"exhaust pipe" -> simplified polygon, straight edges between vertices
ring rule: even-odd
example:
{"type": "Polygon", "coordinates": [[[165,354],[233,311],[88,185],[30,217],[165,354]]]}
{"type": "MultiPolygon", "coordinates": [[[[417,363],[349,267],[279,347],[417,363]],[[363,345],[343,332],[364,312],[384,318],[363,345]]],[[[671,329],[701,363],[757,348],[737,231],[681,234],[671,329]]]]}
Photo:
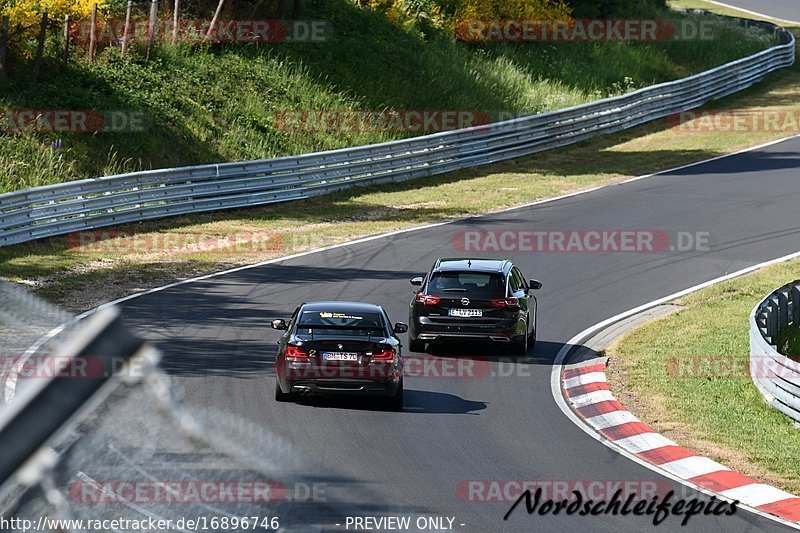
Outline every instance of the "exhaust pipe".
{"type": "Polygon", "coordinates": [[[312,390],[310,388],[306,387],[299,387],[297,388],[297,392],[300,396],[304,397],[308,397],[312,394],[312,390]]]}
{"type": "Polygon", "coordinates": [[[510,342],[510,339],[506,337],[495,337],[494,336],[490,337],[491,340],[497,342],[510,342]]]}

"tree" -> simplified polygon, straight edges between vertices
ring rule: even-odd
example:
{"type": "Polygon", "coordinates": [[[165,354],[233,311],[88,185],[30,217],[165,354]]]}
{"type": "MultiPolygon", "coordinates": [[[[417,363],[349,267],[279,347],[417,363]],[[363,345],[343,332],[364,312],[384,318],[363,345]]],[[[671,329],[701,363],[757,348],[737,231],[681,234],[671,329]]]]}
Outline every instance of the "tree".
{"type": "Polygon", "coordinates": [[[105,8],[108,0],[6,0],[0,5],[0,19],[8,19],[8,26],[0,44],[0,60],[3,64],[0,67],[5,73],[7,69],[6,58],[7,50],[9,49],[29,58],[33,55],[34,61],[33,73],[38,77],[41,70],[43,54],[47,32],[55,27],[60,27],[67,14],[74,21],[90,15],[94,4],[97,1],[98,7],[105,8]],[[36,47],[33,53],[23,45],[35,37],[36,47]]]}
{"type": "Polygon", "coordinates": [[[457,16],[459,20],[477,19],[481,20],[498,19],[509,20],[513,19],[536,20],[562,20],[570,18],[571,10],[567,4],[562,0],[458,0],[457,16]]]}
{"type": "Polygon", "coordinates": [[[5,16],[9,18],[12,33],[16,30],[29,36],[36,35],[43,16],[46,12],[50,21],[63,19],[68,13],[72,19],[76,20],[88,17],[91,13],[93,4],[97,1],[99,10],[107,7],[107,0],[5,0],[0,4],[0,17],[5,16]]]}

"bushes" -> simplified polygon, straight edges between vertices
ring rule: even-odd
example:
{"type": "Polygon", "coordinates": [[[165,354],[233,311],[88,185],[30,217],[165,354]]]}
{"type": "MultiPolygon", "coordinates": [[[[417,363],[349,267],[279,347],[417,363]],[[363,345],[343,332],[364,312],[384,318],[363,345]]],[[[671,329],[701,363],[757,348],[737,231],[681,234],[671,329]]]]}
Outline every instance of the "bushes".
{"type": "Polygon", "coordinates": [[[570,16],[571,10],[564,0],[355,0],[360,6],[370,8],[383,14],[389,19],[406,27],[414,25],[430,26],[439,29],[453,29],[459,20],[475,19],[480,20],[511,19],[546,20],[563,20],[570,16]]]}

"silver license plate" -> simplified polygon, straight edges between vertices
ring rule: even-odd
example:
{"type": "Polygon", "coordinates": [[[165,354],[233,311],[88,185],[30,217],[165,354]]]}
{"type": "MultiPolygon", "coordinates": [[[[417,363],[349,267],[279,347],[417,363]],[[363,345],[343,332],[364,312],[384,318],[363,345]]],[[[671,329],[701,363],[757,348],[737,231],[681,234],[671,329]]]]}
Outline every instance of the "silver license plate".
{"type": "Polygon", "coordinates": [[[327,361],[346,361],[353,362],[358,361],[358,353],[346,352],[323,352],[323,359],[327,361]]]}
{"type": "Polygon", "coordinates": [[[449,309],[449,316],[460,317],[482,317],[482,309],[471,309],[457,308],[455,309],[449,309]]]}

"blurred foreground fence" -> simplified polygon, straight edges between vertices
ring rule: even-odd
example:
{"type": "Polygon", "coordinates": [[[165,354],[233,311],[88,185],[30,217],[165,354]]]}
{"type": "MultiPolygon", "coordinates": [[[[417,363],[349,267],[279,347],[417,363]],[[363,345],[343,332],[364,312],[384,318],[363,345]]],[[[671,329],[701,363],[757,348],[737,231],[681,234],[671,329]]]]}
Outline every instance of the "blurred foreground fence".
{"type": "Polygon", "coordinates": [[[58,184],[0,195],[0,246],[109,226],[192,213],[246,207],[297,200],[321,195],[355,186],[400,182],[513,159],[576,143],[596,136],[620,131],[682,111],[686,111],[752,86],[772,71],[791,66],[795,59],[795,40],[791,33],[773,24],[742,20],[742,24],[757,25],[775,32],[781,44],[751,56],[687,78],[646,88],[624,95],[557,111],[471,128],[373,145],[304,155],[238,163],[229,163],[140,172],[58,184]]]}
{"type": "MultiPolygon", "coordinates": [[[[305,455],[268,425],[252,422],[236,413],[184,401],[180,380],[160,366],[161,352],[131,333],[115,307],[104,307],[79,320],[12,284],[0,282],[0,405],[0,507],[0,530],[5,532],[54,531],[65,532],[154,530],[154,526],[137,525],[153,519],[165,525],[157,530],[185,533],[195,531],[250,531],[321,532],[344,516],[424,516],[424,511],[396,503],[319,459],[305,455]],[[88,520],[107,520],[102,527],[89,525],[88,520]]],[[[268,376],[271,365],[267,359],[263,376],[268,376]]]]}

